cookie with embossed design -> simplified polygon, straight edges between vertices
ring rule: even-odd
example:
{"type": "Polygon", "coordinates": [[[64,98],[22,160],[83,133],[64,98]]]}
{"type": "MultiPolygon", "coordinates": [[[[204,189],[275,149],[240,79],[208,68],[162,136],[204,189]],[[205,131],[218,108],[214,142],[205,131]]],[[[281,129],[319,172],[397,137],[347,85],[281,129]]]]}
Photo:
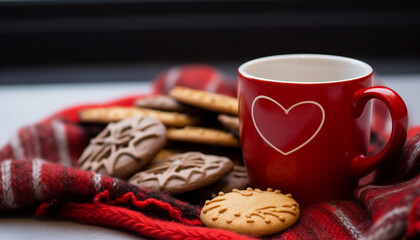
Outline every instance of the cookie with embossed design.
{"type": "Polygon", "coordinates": [[[227,175],[214,183],[199,189],[175,196],[182,200],[187,201],[192,204],[200,206],[204,200],[211,198],[216,197],[218,192],[230,192],[234,189],[246,189],[249,184],[249,180],[247,172],[245,166],[234,165],[232,171],[227,175]]]}
{"type": "Polygon", "coordinates": [[[157,154],[152,160],[149,164],[154,164],[162,161],[170,157],[171,156],[185,152],[180,149],[166,148],[165,146],[164,148],[160,150],[157,154]]]}
{"type": "Polygon", "coordinates": [[[203,188],[202,191],[203,193],[206,192],[211,194],[207,196],[216,197],[218,192],[229,192],[233,190],[234,189],[244,189],[248,187],[249,183],[249,179],[245,166],[235,165],[234,166],[231,172],[223,178],[213,184],[203,188]]]}
{"type": "Polygon", "coordinates": [[[127,118],[139,116],[146,116],[153,117],[161,121],[164,125],[169,126],[181,127],[198,124],[201,120],[197,117],[193,116],[183,113],[175,112],[168,112],[150,109],[134,107],[97,107],[99,108],[85,109],[79,112],[79,117],[81,122],[96,123],[107,123],[119,121],[127,118]]]}
{"type": "Polygon", "coordinates": [[[300,215],[300,211],[299,204],[292,198],[291,194],[283,194],[278,190],[267,189],[267,191],[263,191],[258,189],[247,188],[246,190],[239,190],[235,189],[231,192],[227,193],[220,192],[219,195],[211,200],[206,201],[201,213],[200,218],[204,225],[214,228],[219,228],[234,231],[241,234],[246,234],[254,236],[259,236],[270,235],[282,231],[291,226],[297,221],[300,215]]]}
{"type": "Polygon", "coordinates": [[[213,183],[217,181],[229,173],[233,169],[233,164],[228,158],[214,155],[206,155],[199,152],[186,152],[188,153],[177,154],[157,163],[149,165],[146,170],[139,172],[129,179],[130,183],[158,192],[164,192],[170,194],[175,194],[182,193],[198,189],[213,183]]]}
{"type": "Polygon", "coordinates": [[[193,89],[179,86],[176,86],[170,90],[169,95],[170,96],[183,103],[196,107],[219,113],[223,113],[233,115],[238,115],[238,100],[232,97],[220,94],[207,92],[202,90],[193,89]]]}
{"type": "Polygon", "coordinates": [[[121,178],[128,178],[138,171],[153,159],[166,142],[166,127],[157,119],[152,117],[138,116],[140,117],[127,118],[118,122],[108,124],[106,128],[90,141],[90,143],[84,151],[78,161],[79,166],[83,170],[88,170],[110,176],[121,178]]]}
{"type": "Polygon", "coordinates": [[[218,117],[218,121],[227,129],[232,132],[235,136],[239,137],[239,118],[238,116],[234,116],[223,114],[219,114],[218,117]]]}
{"type": "Polygon", "coordinates": [[[135,104],[137,107],[156,110],[173,112],[188,113],[194,113],[196,114],[203,113],[203,110],[190,106],[184,104],[169,96],[165,95],[152,95],[147,97],[136,100],[135,104]]]}
{"type": "Polygon", "coordinates": [[[187,126],[183,128],[168,128],[167,133],[168,140],[186,142],[202,144],[217,146],[234,147],[240,147],[239,139],[232,134],[232,133],[222,130],[204,127],[187,126]]]}

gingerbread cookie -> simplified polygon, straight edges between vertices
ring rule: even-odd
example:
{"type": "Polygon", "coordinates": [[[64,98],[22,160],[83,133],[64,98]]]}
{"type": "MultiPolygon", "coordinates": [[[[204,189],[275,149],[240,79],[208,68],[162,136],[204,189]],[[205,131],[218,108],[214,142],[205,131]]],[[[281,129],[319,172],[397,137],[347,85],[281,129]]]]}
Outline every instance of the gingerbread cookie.
{"type": "Polygon", "coordinates": [[[218,117],[218,121],[225,127],[230,131],[236,135],[234,136],[238,136],[239,138],[239,117],[237,116],[232,116],[224,114],[219,114],[218,117]]]}
{"type": "Polygon", "coordinates": [[[156,118],[160,121],[167,126],[172,126],[181,127],[191,125],[196,125],[199,121],[199,119],[183,113],[171,112],[166,112],[155,110],[149,109],[145,109],[134,107],[104,107],[100,108],[87,109],[83,110],[79,113],[79,117],[82,122],[87,122],[106,123],[119,121],[126,118],[138,116],[148,116],[156,118]]]}
{"type": "Polygon", "coordinates": [[[83,153],[78,161],[79,166],[83,170],[88,170],[114,177],[127,178],[138,171],[149,162],[153,159],[166,142],[166,127],[158,120],[151,117],[140,116],[133,118],[127,118],[118,122],[108,124],[106,128],[95,138],[91,139],[90,143],[83,153]]]}
{"type": "Polygon", "coordinates": [[[165,111],[174,112],[191,113],[195,113],[199,112],[199,110],[181,103],[175,99],[169,96],[165,95],[153,95],[155,96],[150,96],[140,99],[138,99],[135,103],[136,106],[141,108],[145,108],[158,110],[165,111]]]}
{"type": "Polygon", "coordinates": [[[132,178],[128,179],[130,183],[158,192],[163,192],[173,194],[183,193],[204,187],[217,181],[231,171],[233,166],[232,162],[228,158],[211,155],[207,155],[197,152],[189,152],[187,153],[174,155],[165,160],[155,164],[149,165],[147,169],[136,174],[132,178]]]}
{"type": "Polygon", "coordinates": [[[176,154],[181,154],[179,153],[185,152],[185,151],[173,149],[166,148],[162,148],[164,149],[161,149],[149,164],[154,164],[162,161],[176,154]]]}
{"type": "Polygon", "coordinates": [[[169,95],[179,101],[196,107],[220,113],[224,113],[234,115],[238,115],[238,102],[236,98],[230,97],[225,95],[207,92],[206,91],[198,90],[182,87],[177,86],[170,90],[169,95]]]}
{"type": "Polygon", "coordinates": [[[200,127],[188,126],[184,128],[171,128],[167,130],[167,134],[168,140],[196,143],[211,145],[223,146],[230,147],[239,147],[240,145],[239,140],[231,133],[222,130],[200,127]]]}
{"type": "Polygon", "coordinates": [[[246,190],[234,190],[228,193],[219,192],[219,195],[211,200],[206,201],[201,213],[200,219],[207,227],[218,228],[234,231],[241,234],[246,234],[254,236],[259,236],[270,235],[282,231],[295,223],[298,219],[300,215],[300,211],[299,204],[292,198],[291,194],[284,195],[278,190],[274,191],[270,188],[265,191],[249,188],[246,190]]]}
{"type": "Polygon", "coordinates": [[[234,165],[234,166],[231,172],[226,176],[212,185],[208,186],[202,191],[206,191],[211,192],[211,197],[217,197],[216,193],[221,192],[230,192],[234,189],[243,189],[247,188],[249,184],[249,180],[246,168],[244,166],[234,165]]]}
{"type": "Polygon", "coordinates": [[[194,191],[189,192],[178,197],[195,204],[200,204],[201,206],[202,201],[207,199],[216,197],[218,192],[230,192],[234,189],[246,189],[249,184],[249,180],[247,172],[245,166],[234,165],[232,171],[227,175],[216,182],[212,184],[199,189],[194,191]]]}

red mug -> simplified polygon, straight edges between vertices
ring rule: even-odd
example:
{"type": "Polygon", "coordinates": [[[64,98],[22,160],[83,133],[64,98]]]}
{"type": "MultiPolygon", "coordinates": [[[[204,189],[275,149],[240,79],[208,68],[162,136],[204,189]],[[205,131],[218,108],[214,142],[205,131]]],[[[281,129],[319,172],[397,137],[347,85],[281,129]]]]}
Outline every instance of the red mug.
{"type": "Polygon", "coordinates": [[[265,57],[249,61],[241,65],[238,70],[238,91],[241,147],[251,186],[262,189],[271,188],[290,193],[303,205],[334,199],[344,199],[349,197],[359,178],[374,170],[380,163],[388,159],[403,147],[407,134],[408,116],[406,107],[400,96],[392,90],[385,87],[373,86],[373,69],[367,64],[358,60],[338,56],[315,54],[291,54],[265,57]],[[390,111],[392,122],[390,139],[380,152],[372,156],[366,156],[369,142],[372,102],[374,98],[383,101],[390,111]]]}

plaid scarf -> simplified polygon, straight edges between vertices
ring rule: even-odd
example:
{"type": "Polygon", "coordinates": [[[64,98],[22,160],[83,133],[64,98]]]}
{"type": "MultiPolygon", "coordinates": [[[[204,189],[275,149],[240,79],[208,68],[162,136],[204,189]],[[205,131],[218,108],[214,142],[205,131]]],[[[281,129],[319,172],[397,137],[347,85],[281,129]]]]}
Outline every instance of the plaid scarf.
{"type": "MultiPolygon", "coordinates": [[[[168,195],[154,192],[129,184],[125,181],[78,169],[77,160],[96,130],[79,122],[78,115],[80,110],[97,106],[132,106],[135,100],[145,96],[132,96],[101,104],[76,106],[65,109],[35,124],[21,128],[0,151],[0,214],[20,210],[32,215],[54,219],[64,219],[82,223],[127,230],[139,236],[160,239],[249,239],[250,237],[219,229],[213,229],[203,226],[199,218],[201,208],[187,202],[176,199],[168,195]]],[[[351,199],[324,202],[301,209],[301,217],[295,225],[283,232],[264,238],[269,239],[384,239],[415,238],[420,236],[420,136],[420,128],[410,128],[409,137],[402,152],[395,155],[395,159],[382,166],[373,173],[361,180],[351,199]]],[[[235,85],[233,80],[228,79],[212,67],[204,65],[188,65],[173,68],[159,75],[153,83],[154,89],[151,94],[164,94],[175,85],[184,86],[235,96],[235,85]]],[[[379,104],[374,114],[370,152],[378,151],[386,141],[386,135],[382,130],[387,117],[379,104]]]]}

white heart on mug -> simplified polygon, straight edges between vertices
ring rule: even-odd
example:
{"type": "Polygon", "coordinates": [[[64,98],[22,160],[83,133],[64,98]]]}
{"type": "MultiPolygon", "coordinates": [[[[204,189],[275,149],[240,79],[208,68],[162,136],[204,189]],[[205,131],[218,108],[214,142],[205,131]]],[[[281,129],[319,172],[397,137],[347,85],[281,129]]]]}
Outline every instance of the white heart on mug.
{"type": "MultiPolygon", "coordinates": [[[[280,153],[284,155],[288,155],[300,149],[306,145],[314,139],[321,129],[324,123],[325,119],[325,113],[324,109],[320,103],[313,101],[304,101],[298,102],[286,109],[286,108],[275,100],[267,96],[261,95],[255,98],[252,103],[251,109],[251,113],[254,126],[256,130],[260,136],[267,144],[280,153]],[[290,112],[296,107],[306,104],[310,104],[316,106],[321,112],[321,118],[319,124],[315,130],[312,135],[308,135],[308,138],[300,143],[296,144],[296,147],[288,151],[281,150],[279,146],[275,146],[263,133],[258,126],[255,116],[255,103],[260,100],[263,99],[270,101],[278,106],[281,111],[283,111],[286,116],[288,116],[290,112]]],[[[289,126],[292,128],[294,126],[289,126]]],[[[307,116],[310,117],[312,116],[307,116]]]]}

